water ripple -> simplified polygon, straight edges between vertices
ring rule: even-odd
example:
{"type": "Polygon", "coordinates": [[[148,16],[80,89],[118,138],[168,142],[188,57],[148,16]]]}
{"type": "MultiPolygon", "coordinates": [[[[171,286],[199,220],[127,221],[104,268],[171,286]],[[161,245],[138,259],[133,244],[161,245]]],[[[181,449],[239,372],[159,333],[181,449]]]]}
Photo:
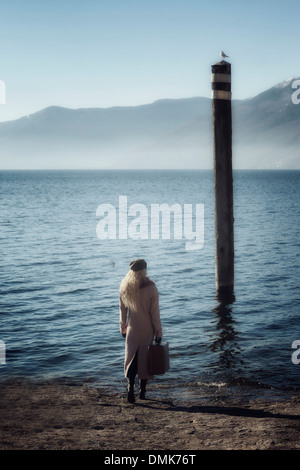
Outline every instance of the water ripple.
{"type": "Polygon", "coordinates": [[[299,370],[291,361],[291,343],[298,338],[299,310],[299,238],[298,234],[299,210],[295,203],[300,197],[300,172],[235,172],[235,300],[229,305],[219,305],[215,298],[214,257],[214,223],[213,180],[211,172],[2,172],[1,189],[1,258],[4,268],[0,274],[1,284],[0,296],[1,339],[7,346],[7,366],[0,366],[0,377],[12,374],[93,377],[119,384],[123,379],[124,340],[119,332],[118,288],[132,258],[142,256],[148,260],[149,270],[159,289],[164,336],[170,345],[171,369],[165,377],[155,379],[157,386],[179,384],[201,389],[222,390],[232,386],[252,387],[299,388],[299,370]],[[150,204],[156,202],[205,203],[205,244],[203,250],[187,251],[183,240],[99,240],[96,236],[96,208],[101,203],[114,203],[127,187],[130,203],[150,204]],[[22,206],[22,216],[14,210],[22,206]]]}

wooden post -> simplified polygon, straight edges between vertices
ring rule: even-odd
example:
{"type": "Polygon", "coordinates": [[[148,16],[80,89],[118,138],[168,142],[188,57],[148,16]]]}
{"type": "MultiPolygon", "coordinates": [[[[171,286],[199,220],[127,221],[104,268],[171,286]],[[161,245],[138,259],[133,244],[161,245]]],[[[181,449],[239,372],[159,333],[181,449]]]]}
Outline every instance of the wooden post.
{"type": "Polygon", "coordinates": [[[214,154],[214,180],[215,202],[215,268],[216,286],[217,294],[232,294],[234,286],[234,242],[233,219],[233,188],[232,165],[232,125],[231,102],[231,64],[225,61],[222,61],[212,66],[212,100],[213,122],[214,154]]]}

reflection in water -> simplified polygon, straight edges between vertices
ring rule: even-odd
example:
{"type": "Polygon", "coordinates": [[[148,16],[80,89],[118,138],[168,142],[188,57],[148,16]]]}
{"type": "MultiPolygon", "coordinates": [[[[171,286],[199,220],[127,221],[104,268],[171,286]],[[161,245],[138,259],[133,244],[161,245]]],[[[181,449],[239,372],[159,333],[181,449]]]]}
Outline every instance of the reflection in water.
{"type": "Polygon", "coordinates": [[[220,372],[225,370],[231,370],[236,362],[236,358],[239,351],[236,341],[238,335],[234,327],[234,321],[232,318],[232,306],[235,300],[234,293],[230,294],[219,294],[216,298],[218,305],[211,311],[217,315],[216,334],[210,347],[210,348],[214,353],[219,355],[219,359],[217,364],[215,364],[220,372]]]}

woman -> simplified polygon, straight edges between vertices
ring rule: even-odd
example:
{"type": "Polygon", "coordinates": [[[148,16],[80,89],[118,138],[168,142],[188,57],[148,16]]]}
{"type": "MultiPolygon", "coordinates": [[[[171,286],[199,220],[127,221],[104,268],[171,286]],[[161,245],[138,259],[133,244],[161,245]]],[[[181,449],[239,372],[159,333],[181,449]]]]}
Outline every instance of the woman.
{"type": "Polygon", "coordinates": [[[130,262],[130,270],[122,281],[120,287],[119,295],[120,305],[120,330],[123,337],[126,337],[125,350],[124,372],[128,382],[128,401],[134,403],[135,399],[134,394],[134,385],[136,373],[140,380],[140,398],[145,399],[147,379],[151,377],[148,371],[147,364],[147,356],[148,348],[152,343],[155,334],[156,338],[156,342],[161,342],[162,332],[159,307],[159,297],[157,288],[154,282],[147,277],[147,262],[141,258],[130,262]]]}

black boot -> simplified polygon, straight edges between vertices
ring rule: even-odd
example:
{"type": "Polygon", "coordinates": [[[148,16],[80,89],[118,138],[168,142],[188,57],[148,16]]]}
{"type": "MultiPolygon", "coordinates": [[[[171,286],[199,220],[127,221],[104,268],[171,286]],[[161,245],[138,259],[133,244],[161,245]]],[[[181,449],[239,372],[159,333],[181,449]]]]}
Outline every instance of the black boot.
{"type": "Polygon", "coordinates": [[[143,400],[147,399],[146,398],[145,393],[146,393],[146,389],[147,379],[142,379],[141,378],[140,383],[139,398],[143,400]]]}
{"type": "Polygon", "coordinates": [[[128,378],[128,383],[127,387],[128,395],[128,400],[130,403],[134,403],[135,402],[134,389],[134,379],[130,378],[128,378]]]}

